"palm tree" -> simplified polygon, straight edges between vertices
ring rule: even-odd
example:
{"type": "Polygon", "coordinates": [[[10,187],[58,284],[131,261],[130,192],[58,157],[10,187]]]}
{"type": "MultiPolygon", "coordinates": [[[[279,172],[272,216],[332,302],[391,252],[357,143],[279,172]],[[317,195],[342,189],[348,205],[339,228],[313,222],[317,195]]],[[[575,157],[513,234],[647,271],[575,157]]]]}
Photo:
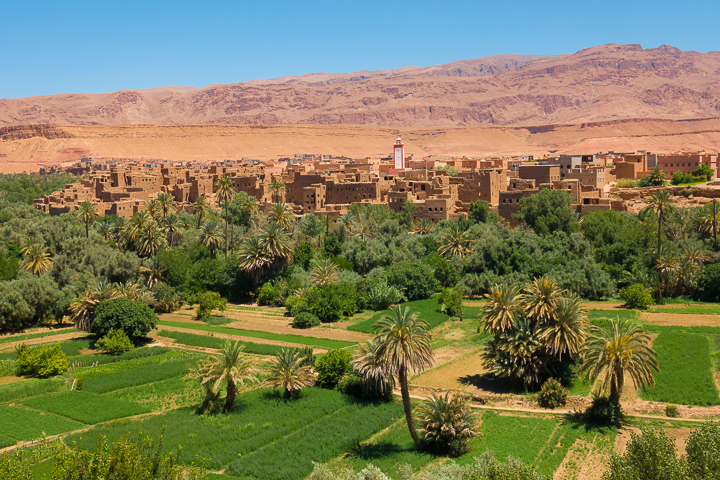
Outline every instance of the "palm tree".
{"type": "Polygon", "coordinates": [[[277,203],[279,196],[279,192],[284,191],[285,191],[286,187],[284,183],[280,180],[276,178],[273,178],[269,186],[270,189],[273,193],[273,198],[277,203]]]}
{"type": "Polygon", "coordinates": [[[81,220],[85,224],[86,232],[86,238],[89,238],[89,225],[93,223],[99,216],[95,209],[95,205],[88,201],[85,201],[80,204],[75,212],[75,216],[81,220]]]}
{"type": "Polygon", "coordinates": [[[377,332],[378,342],[376,353],[381,363],[385,365],[388,376],[397,377],[400,385],[403,404],[410,434],[417,448],[422,448],[415,428],[409,394],[408,383],[408,373],[419,373],[432,366],[434,361],[432,348],[430,343],[431,337],[428,331],[429,326],[426,322],[420,319],[418,313],[411,313],[411,307],[391,308],[391,315],[385,315],[372,328],[377,332]]]}
{"type": "Polygon", "coordinates": [[[426,218],[421,218],[417,225],[416,230],[418,234],[425,235],[431,233],[434,228],[434,224],[426,218]]]}
{"type": "Polygon", "coordinates": [[[158,213],[159,219],[164,221],[168,216],[177,214],[177,205],[173,197],[167,193],[163,192],[157,195],[156,201],[158,206],[158,213]]]}
{"type": "Polygon", "coordinates": [[[152,219],[157,221],[160,217],[161,213],[161,209],[160,205],[156,199],[149,199],[144,205],[143,209],[152,219]]]}
{"type": "Polygon", "coordinates": [[[533,280],[525,289],[525,293],[523,299],[525,306],[525,314],[539,324],[543,324],[549,320],[558,303],[564,291],[550,278],[544,276],[533,280]]]}
{"type": "Polygon", "coordinates": [[[119,298],[121,295],[116,285],[105,281],[102,281],[97,284],[86,288],[84,292],[79,293],[77,297],[71,300],[69,308],[71,315],[71,319],[76,325],[79,330],[86,331],[90,331],[91,325],[94,318],[94,310],[101,301],[110,299],[119,298]]]}
{"type": "Polygon", "coordinates": [[[254,277],[259,278],[264,269],[270,265],[271,259],[267,256],[258,236],[246,238],[238,247],[237,255],[239,262],[239,268],[254,277]]]}
{"type": "Polygon", "coordinates": [[[661,243],[662,225],[664,218],[663,216],[666,211],[672,208],[672,206],[675,202],[670,196],[670,192],[667,190],[661,190],[650,195],[646,201],[651,208],[658,214],[658,256],[660,255],[661,243]]]}
{"type": "Polygon", "coordinates": [[[656,186],[664,185],[663,184],[666,177],[666,173],[658,166],[654,166],[656,167],[652,167],[648,175],[649,180],[651,185],[656,186]]]}
{"type": "Polygon", "coordinates": [[[439,242],[441,245],[438,249],[438,253],[444,255],[464,257],[469,256],[472,252],[473,239],[471,233],[456,222],[450,223],[450,227],[440,235],[439,242]]]}
{"type": "Polygon", "coordinates": [[[164,219],[163,223],[164,233],[169,245],[171,246],[175,245],[179,242],[182,237],[182,227],[183,221],[176,215],[169,215],[164,219]]]}
{"type": "Polygon", "coordinates": [[[121,237],[127,244],[135,246],[138,237],[141,230],[144,229],[147,224],[153,221],[152,217],[148,214],[144,212],[137,212],[129,220],[125,221],[122,228],[121,237]]]}
{"type": "Polygon", "coordinates": [[[270,366],[270,376],[265,380],[264,384],[274,388],[283,387],[285,396],[293,397],[304,387],[313,385],[316,381],[310,365],[303,365],[304,357],[298,349],[283,349],[277,353],[270,366]]]}
{"type": "Polygon", "coordinates": [[[353,355],[353,368],[363,380],[363,387],[366,393],[371,391],[379,394],[385,391],[386,388],[392,387],[394,378],[390,375],[388,375],[386,367],[382,360],[378,355],[378,346],[381,339],[377,336],[372,339],[358,344],[353,355]]]}
{"type": "Polygon", "coordinates": [[[465,446],[468,440],[476,436],[475,426],[476,416],[469,404],[469,397],[455,394],[451,399],[447,391],[444,396],[434,394],[420,406],[419,411],[420,420],[424,425],[423,432],[425,441],[430,444],[441,445],[445,448],[449,448],[454,444],[465,446]]]}
{"type": "Polygon", "coordinates": [[[202,225],[199,239],[200,243],[208,248],[211,254],[211,258],[216,258],[216,251],[224,237],[218,224],[214,222],[210,221],[203,224],[202,225]]]}
{"type": "Polygon", "coordinates": [[[554,309],[548,322],[541,326],[539,338],[544,342],[550,354],[561,359],[563,354],[574,356],[581,350],[585,342],[585,330],[589,323],[586,312],[582,309],[581,299],[575,297],[564,297],[556,300],[554,309]]]}
{"type": "Polygon", "coordinates": [[[52,264],[52,258],[46,246],[41,244],[32,244],[23,248],[24,259],[21,265],[25,270],[32,271],[32,273],[38,276],[51,268],[52,264]]]}
{"type": "Polygon", "coordinates": [[[648,333],[644,332],[641,325],[625,320],[608,320],[608,329],[592,326],[592,334],[582,352],[582,358],[579,373],[585,375],[585,380],[593,381],[602,376],[602,390],[610,389],[610,399],[617,404],[619,404],[624,384],[625,373],[629,374],[638,389],[655,385],[652,370],[659,371],[656,354],[650,346],[651,341],[648,333]]]}
{"type": "Polygon", "coordinates": [[[114,227],[112,223],[105,219],[99,223],[97,227],[99,232],[103,237],[107,241],[113,234],[114,227]]]}
{"type": "Polygon", "coordinates": [[[159,250],[167,245],[167,241],[163,233],[155,221],[146,222],[143,227],[138,230],[137,237],[135,242],[138,253],[142,256],[154,256],[159,250]]]}
{"type": "Polygon", "coordinates": [[[349,212],[340,215],[338,219],[341,222],[345,229],[350,230],[355,222],[356,218],[354,214],[353,214],[349,212]]]}
{"type": "Polygon", "coordinates": [[[200,381],[202,385],[213,384],[212,390],[217,391],[222,382],[226,382],[226,397],[223,412],[229,412],[232,408],[238,392],[237,384],[244,385],[244,381],[257,382],[257,375],[261,371],[256,367],[256,363],[251,355],[243,354],[244,345],[239,342],[232,342],[227,339],[223,346],[216,355],[209,356],[201,362],[194,374],[200,381]]]}
{"type": "Polygon", "coordinates": [[[233,183],[228,175],[224,175],[216,180],[215,184],[216,190],[216,194],[219,200],[224,201],[225,219],[225,258],[227,258],[228,246],[228,234],[227,230],[228,226],[228,217],[229,213],[228,208],[228,202],[238,191],[233,187],[233,183]]]}
{"type": "Polygon", "coordinates": [[[258,240],[266,256],[270,259],[272,263],[279,267],[287,261],[289,261],[292,257],[293,250],[289,233],[283,228],[277,224],[270,222],[258,234],[258,240]]]}
{"type": "Polygon", "coordinates": [[[695,214],[693,220],[693,227],[704,235],[712,235],[714,238],[714,245],[715,251],[718,251],[718,227],[720,224],[720,212],[717,211],[716,200],[714,199],[712,211],[706,207],[704,207],[695,214]]]}
{"type": "Polygon", "coordinates": [[[670,282],[672,275],[680,269],[681,265],[679,260],[674,253],[668,251],[662,247],[659,251],[655,267],[664,285],[663,293],[666,294],[670,291],[670,282]]]}
{"type": "Polygon", "coordinates": [[[192,207],[194,211],[198,218],[197,228],[200,228],[203,219],[211,213],[211,207],[208,205],[204,196],[200,196],[193,204],[192,207]]]}
{"type": "Polygon", "coordinates": [[[147,285],[148,289],[152,289],[153,285],[161,281],[165,272],[164,268],[160,262],[154,258],[150,258],[145,264],[140,267],[139,271],[143,274],[148,276],[147,285]]]}
{"type": "Polygon", "coordinates": [[[515,317],[522,313],[522,303],[523,297],[520,293],[517,287],[504,284],[499,285],[495,285],[491,291],[484,297],[489,301],[481,307],[481,316],[485,321],[484,332],[490,331],[494,335],[504,332],[513,328],[515,317]]]}
{"type": "Polygon", "coordinates": [[[338,265],[329,258],[323,258],[314,262],[315,264],[311,274],[313,284],[320,285],[328,285],[337,281],[339,277],[338,274],[338,265]]]}
{"type": "Polygon", "coordinates": [[[268,214],[268,219],[273,222],[279,225],[289,232],[292,231],[295,220],[293,213],[287,205],[283,203],[275,203],[272,208],[268,214]]]}
{"type": "Polygon", "coordinates": [[[360,238],[363,241],[374,238],[374,233],[370,224],[367,219],[358,219],[353,228],[355,232],[360,238]]]}

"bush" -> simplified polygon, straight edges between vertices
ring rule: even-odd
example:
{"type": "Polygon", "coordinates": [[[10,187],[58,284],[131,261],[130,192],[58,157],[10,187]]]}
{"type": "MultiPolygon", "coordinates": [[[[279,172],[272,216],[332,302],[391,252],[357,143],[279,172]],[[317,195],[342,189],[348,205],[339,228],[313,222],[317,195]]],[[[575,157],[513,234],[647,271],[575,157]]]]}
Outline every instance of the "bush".
{"type": "Polygon", "coordinates": [[[158,318],[151,308],[140,302],[131,300],[124,298],[118,298],[100,302],[95,311],[95,317],[90,330],[102,338],[112,330],[123,330],[130,339],[135,341],[139,338],[146,336],[156,326],[158,318]]]}
{"type": "Polygon", "coordinates": [[[607,426],[614,425],[619,426],[623,416],[622,410],[620,405],[613,402],[610,398],[593,394],[593,398],[591,406],[585,411],[585,417],[587,421],[598,425],[607,426]]]}
{"type": "Polygon", "coordinates": [[[453,287],[460,281],[460,275],[456,267],[449,261],[445,257],[440,255],[436,252],[432,252],[423,259],[424,262],[432,267],[434,271],[434,275],[436,279],[442,287],[453,287]]]}
{"type": "Polygon", "coordinates": [[[384,279],[371,281],[370,287],[367,292],[367,304],[375,311],[388,309],[387,308],[391,305],[400,303],[404,297],[401,291],[394,287],[388,286],[387,281],[384,279]]]}
{"type": "Polygon", "coordinates": [[[301,312],[296,315],[293,320],[292,328],[297,328],[302,329],[314,327],[320,325],[321,323],[318,317],[308,312],[301,312]]]}
{"type": "Polygon", "coordinates": [[[286,299],[285,303],[286,315],[294,317],[302,313],[308,312],[308,306],[307,301],[303,298],[295,295],[291,295],[286,299]]]}
{"type": "Polygon", "coordinates": [[[633,188],[637,186],[637,180],[628,178],[619,178],[618,180],[617,178],[616,186],[619,188],[633,188]]]}
{"type": "Polygon", "coordinates": [[[712,302],[720,302],[720,264],[710,264],[704,269],[698,281],[698,286],[694,293],[693,297],[697,300],[712,302]]]}
{"type": "Polygon", "coordinates": [[[696,177],[696,178],[700,177],[704,177],[707,181],[711,181],[715,173],[709,165],[705,163],[701,163],[698,168],[692,171],[692,175],[696,177]]]}
{"type": "Polygon", "coordinates": [[[441,311],[451,317],[458,317],[463,318],[463,294],[457,288],[447,288],[442,291],[438,297],[438,302],[441,306],[441,311]]]}
{"type": "Polygon", "coordinates": [[[419,420],[423,425],[424,440],[433,448],[447,453],[451,456],[456,457],[460,456],[468,451],[468,441],[477,434],[474,430],[476,418],[470,406],[470,395],[454,394],[451,399],[448,392],[443,395],[433,395],[418,408],[419,420]]]}
{"type": "Polygon", "coordinates": [[[643,286],[642,284],[636,283],[620,290],[619,294],[625,303],[626,307],[633,308],[645,309],[653,303],[652,290],[643,286]]]}
{"type": "Polygon", "coordinates": [[[550,377],[542,386],[538,398],[538,404],[544,408],[554,409],[560,406],[566,405],[568,393],[568,390],[563,386],[559,380],[550,377]]]}
{"type": "Polygon", "coordinates": [[[37,348],[30,349],[24,344],[22,344],[16,348],[17,360],[16,358],[17,375],[23,375],[43,377],[58,375],[67,371],[69,367],[66,356],[59,344],[49,345],[37,348]]]}
{"type": "Polygon", "coordinates": [[[387,278],[388,284],[401,290],[409,301],[426,299],[431,297],[437,290],[437,282],[430,267],[423,263],[415,261],[405,260],[390,265],[387,269],[387,278]]]}
{"type": "Polygon", "coordinates": [[[205,292],[197,295],[198,306],[196,310],[196,315],[197,319],[201,319],[210,315],[213,310],[225,311],[227,307],[227,300],[218,293],[216,292],[205,292]]]}
{"type": "Polygon", "coordinates": [[[281,296],[281,290],[271,280],[262,285],[261,289],[258,293],[257,300],[258,305],[263,306],[268,305],[273,306],[277,305],[280,300],[281,296]]]}
{"type": "Polygon", "coordinates": [[[154,286],[152,292],[155,298],[155,309],[161,312],[171,313],[177,310],[182,303],[182,298],[174,287],[172,287],[164,283],[159,283],[154,286]]]}
{"type": "Polygon", "coordinates": [[[338,383],[337,388],[341,393],[352,396],[357,397],[362,397],[364,393],[363,382],[362,378],[354,372],[352,374],[346,375],[342,377],[338,383]]]}
{"type": "Polygon", "coordinates": [[[111,329],[106,335],[95,343],[95,348],[99,350],[103,350],[115,355],[130,351],[134,346],[132,342],[128,337],[123,330],[111,329]]]}
{"type": "Polygon", "coordinates": [[[674,418],[680,417],[680,413],[677,407],[678,406],[671,405],[667,405],[665,410],[665,414],[667,417],[674,418]]]}
{"type": "Polygon", "coordinates": [[[350,350],[331,350],[318,358],[315,363],[315,369],[317,376],[317,386],[328,389],[335,389],[340,381],[343,377],[352,373],[351,354],[350,350]]]}
{"type": "Polygon", "coordinates": [[[707,422],[697,429],[692,431],[686,442],[686,448],[690,477],[697,479],[716,479],[720,478],[720,424],[716,423],[707,422]]]}
{"type": "Polygon", "coordinates": [[[354,315],[357,310],[358,293],[354,285],[346,282],[340,282],[322,286],[314,286],[309,289],[306,295],[306,299],[308,307],[308,311],[316,316],[324,323],[340,321],[344,317],[348,317],[354,315]]]}

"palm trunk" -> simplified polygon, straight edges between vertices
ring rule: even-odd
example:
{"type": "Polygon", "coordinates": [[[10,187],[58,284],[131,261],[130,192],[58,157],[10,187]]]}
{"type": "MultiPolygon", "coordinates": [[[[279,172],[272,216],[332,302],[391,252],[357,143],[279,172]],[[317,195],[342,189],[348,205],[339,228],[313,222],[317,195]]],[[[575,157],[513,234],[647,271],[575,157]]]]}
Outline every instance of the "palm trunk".
{"type": "Polygon", "coordinates": [[[401,367],[399,374],[399,378],[401,389],[402,400],[408,426],[411,436],[418,450],[420,450],[422,446],[416,430],[412,413],[412,408],[409,394],[407,374],[405,367],[401,367]]]}
{"type": "Polygon", "coordinates": [[[231,216],[231,251],[234,255],[234,216],[231,216]]]}
{"type": "Polygon", "coordinates": [[[714,241],[714,245],[715,251],[718,251],[717,224],[717,219],[716,200],[713,200],[713,225],[714,241]]]}
{"type": "Polygon", "coordinates": [[[232,409],[237,393],[237,389],[235,383],[231,381],[227,381],[227,390],[226,399],[223,411],[228,413],[232,409]]]}
{"type": "Polygon", "coordinates": [[[622,387],[624,383],[624,373],[622,368],[616,370],[613,381],[611,381],[611,387],[610,398],[615,404],[620,405],[620,400],[622,391],[622,387]]]}
{"type": "Polygon", "coordinates": [[[86,238],[89,238],[89,223],[86,222],[85,224],[86,228],[86,238]]]}
{"type": "Polygon", "coordinates": [[[658,229],[658,257],[660,256],[661,242],[661,231],[662,223],[663,211],[662,206],[659,211],[659,217],[658,222],[659,220],[658,229]]]}
{"type": "Polygon", "coordinates": [[[226,222],[225,227],[225,258],[227,261],[228,249],[228,235],[227,237],[228,229],[228,216],[227,197],[225,200],[225,211],[226,215],[225,222],[226,222]]]}

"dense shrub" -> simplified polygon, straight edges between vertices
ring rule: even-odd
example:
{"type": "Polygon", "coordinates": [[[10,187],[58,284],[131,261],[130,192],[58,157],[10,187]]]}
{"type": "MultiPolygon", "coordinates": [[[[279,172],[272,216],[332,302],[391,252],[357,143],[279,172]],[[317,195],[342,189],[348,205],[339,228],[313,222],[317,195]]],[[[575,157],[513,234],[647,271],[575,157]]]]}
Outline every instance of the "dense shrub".
{"type": "Polygon", "coordinates": [[[145,336],[156,326],[158,318],[151,308],[140,302],[122,298],[101,301],[95,311],[95,317],[90,330],[102,338],[112,330],[123,330],[128,337],[134,341],[145,336]]]}
{"type": "Polygon", "coordinates": [[[538,398],[538,404],[542,407],[552,409],[566,405],[568,393],[568,390],[562,385],[560,381],[554,378],[548,378],[542,386],[538,398]]]}
{"type": "Polygon", "coordinates": [[[666,405],[665,411],[665,415],[668,417],[672,418],[676,418],[680,416],[680,413],[676,405],[666,405]]]}
{"type": "Polygon", "coordinates": [[[387,284],[387,280],[383,279],[377,280],[372,280],[368,283],[370,284],[366,294],[368,306],[376,311],[386,309],[391,305],[400,303],[404,297],[402,292],[398,289],[387,284]]]}
{"type": "Polygon", "coordinates": [[[198,306],[196,310],[196,315],[197,319],[201,319],[210,315],[213,310],[225,311],[227,307],[227,300],[221,296],[218,292],[205,292],[197,295],[198,306]]]}
{"type": "Polygon", "coordinates": [[[362,397],[364,394],[364,390],[363,381],[360,376],[353,372],[353,373],[343,376],[338,383],[337,387],[338,391],[351,396],[358,397],[362,397]]]}
{"type": "Polygon", "coordinates": [[[402,261],[390,265],[387,269],[387,280],[389,285],[397,288],[404,293],[405,297],[410,301],[430,298],[437,290],[438,285],[436,280],[430,267],[422,262],[414,261],[402,261]]]}
{"type": "Polygon", "coordinates": [[[182,303],[182,297],[179,293],[176,288],[170,286],[164,283],[158,283],[153,286],[152,292],[155,298],[155,307],[158,312],[171,313],[177,310],[182,303]]]}
{"type": "Polygon", "coordinates": [[[321,323],[318,317],[308,312],[301,312],[296,315],[293,319],[293,323],[292,324],[293,328],[297,328],[302,329],[314,327],[320,325],[321,323]]]}
{"type": "Polygon", "coordinates": [[[642,284],[634,284],[620,290],[619,294],[628,308],[633,308],[644,309],[653,304],[652,290],[643,286],[642,284]]]}
{"type": "Polygon", "coordinates": [[[286,315],[294,317],[301,313],[308,312],[308,305],[306,299],[295,295],[291,295],[286,299],[285,303],[286,315]]]}
{"type": "Polygon", "coordinates": [[[460,279],[460,275],[457,268],[449,261],[445,257],[440,255],[436,252],[432,252],[422,260],[433,268],[435,278],[442,287],[454,287],[460,279]]]}
{"type": "Polygon", "coordinates": [[[441,310],[451,317],[458,317],[463,318],[463,295],[461,291],[455,288],[447,288],[442,290],[438,297],[438,302],[441,306],[441,310]]]}
{"type": "Polygon", "coordinates": [[[265,305],[274,306],[278,305],[280,303],[281,295],[281,291],[279,287],[275,285],[275,282],[269,281],[262,285],[258,293],[257,300],[258,305],[265,306],[265,305]]]}
{"type": "Polygon", "coordinates": [[[489,202],[482,200],[477,200],[470,203],[468,219],[475,223],[483,223],[487,222],[491,214],[489,202]]]}
{"type": "Polygon", "coordinates": [[[95,349],[106,351],[115,355],[130,351],[134,346],[132,342],[123,330],[119,329],[112,329],[104,336],[95,343],[95,349]]]}
{"type": "Polygon", "coordinates": [[[308,307],[308,311],[318,317],[324,323],[340,321],[342,318],[351,316],[355,314],[357,310],[358,293],[354,285],[346,282],[337,282],[339,283],[321,286],[314,286],[309,289],[306,294],[306,299],[308,307]]]}
{"type": "Polygon", "coordinates": [[[66,356],[59,344],[49,345],[32,349],[23,344],[16,348],[16,366],[18,375],[25,375],[43,377],[47,377],[64,373],[69,367],[66,356]]]}
{"type": "Polygon", "coordinates": [[[698,285],[693,296],[696,300],[711,302],[720,302],[720,264],[713,264],[707,266],[703,271],[698,281],[698,285]]]}
{"type": "MultiPolygon", "coordinates": [[[[298,242],[294,249],[293,258],[293,264],[301,267],[306,270],[308,270],[313,262],[315,249],[314,245],[312,243],[305,241],[301,242],[298,242]]],[[[298,224],[298,228],[301,226],[298,224]]]]}
{"type": "Polygon", "coordinates": [[[350,350],[331,350],[318,358],[315,363],[315,369],[317,376],[317,385],[323,388],[332,389],[336,388],[343,377],[352,373],[352,369],[351,360],[352,356],[350,350]]]}
{"type": "Polygon", "coordinates": [[[720,424],[716,422],[707,422],[697,429],[693,430],[690,434],[686,442],[686,449],[689,467],[690,478],[707,480],[720,478],[720,424]]]}
{"type": "Polygon", "coordinates": [[[548,235],[560,231],[567,233],[579,231],[578,215],[571,207],[572,199],[569,193],[563,190],[551,190],[544,187],[536,194],[520,199],[518,207],[518,213],[513,216],[529,226],[539,235],[548,235]]]}
{"type": "Polygon", "coordinates": [[[607,426],[614,425],[619,425],[623,417],[621,406],[612,401],[609,397],[601,396],[594,394],[591,406],[587,408],[584,415],[587,421],[599,425],[607,426]]]}

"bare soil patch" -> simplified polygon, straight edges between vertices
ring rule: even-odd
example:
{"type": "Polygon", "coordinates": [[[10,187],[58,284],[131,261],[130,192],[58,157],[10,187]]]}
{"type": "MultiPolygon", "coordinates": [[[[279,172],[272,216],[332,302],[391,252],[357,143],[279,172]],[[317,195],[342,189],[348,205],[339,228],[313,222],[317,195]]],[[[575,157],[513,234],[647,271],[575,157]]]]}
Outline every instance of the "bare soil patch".
{"type": "Polygon", "coordinates": [[[651,324],[669,326],[697,326],[720,327],[720,316],[709,314],[691,314],[669,313],[640,312],[640,320],[646,321],[651,324]]]}
{"type": "Polygon", "coordinates": [[[568,451],[565,457],[553,476],[553,480],[596,480],[601,478],[606,469],[606,464],[609,457],[609,452],[598,449],[596,443],[589,443],[581,439],[577,439],[568,451]]]}
{"type": "Polygon", "coordinates": [[[602,310],[621,309],[623,304],[622,302],[585,302],[582,307],[588,310],[602,310]]]}

